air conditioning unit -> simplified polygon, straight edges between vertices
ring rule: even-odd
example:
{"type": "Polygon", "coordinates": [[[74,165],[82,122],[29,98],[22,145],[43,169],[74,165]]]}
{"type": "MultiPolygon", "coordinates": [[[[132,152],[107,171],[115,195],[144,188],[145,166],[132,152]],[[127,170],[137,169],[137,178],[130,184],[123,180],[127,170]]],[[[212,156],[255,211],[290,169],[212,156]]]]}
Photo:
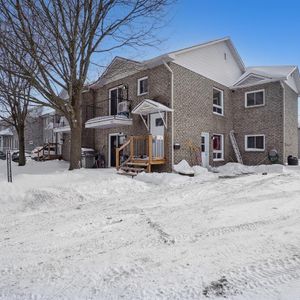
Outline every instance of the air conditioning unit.
{"type": "Polygon", "coordinates": [[[123,101],[119,103],[118,104],[118,108],[117,106],[118,114],[130,113],[129,112],[129,105],[128,101],[123,101]]]}

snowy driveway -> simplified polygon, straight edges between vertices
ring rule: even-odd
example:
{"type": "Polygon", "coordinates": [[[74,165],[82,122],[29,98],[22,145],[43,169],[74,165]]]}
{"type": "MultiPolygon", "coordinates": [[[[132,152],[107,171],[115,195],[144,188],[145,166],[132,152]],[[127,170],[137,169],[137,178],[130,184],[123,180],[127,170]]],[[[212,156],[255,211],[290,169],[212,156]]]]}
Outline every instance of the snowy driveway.
{"type": "Polygon", "coordinates": [[[30,175],[20,174],[15,176],[13,184],[6,184],[4,162],[0,161],[0,299],[219,299],[225,296],[229,299],[300,299],[300,173],[298,169],[267,175],[254,175],[219,179],[216,174],[205,174],[192,178],[172,174],[164,175],[157,174],[141,176],[139,180],[118,175],[112,170],[83,170],[68,172],[63,162],[30,163],[25,169],[14,168],[15,173],[31,173],[30,175]]]}

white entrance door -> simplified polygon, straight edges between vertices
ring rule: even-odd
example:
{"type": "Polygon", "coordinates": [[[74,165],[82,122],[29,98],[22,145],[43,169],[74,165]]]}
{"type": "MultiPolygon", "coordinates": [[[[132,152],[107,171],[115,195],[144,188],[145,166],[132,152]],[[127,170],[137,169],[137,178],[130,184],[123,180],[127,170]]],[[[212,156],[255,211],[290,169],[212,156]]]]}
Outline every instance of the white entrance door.
{"type": "Polygon", "coordinates": [[[201,135],[201,154],[202,166],[204,167],[208,167],[209,165],[209,133],[206,132],[202,132],[201,135]]]}
{"type": "Polygon", "coordinates": [[[164,114],[155,113],[150,115],[150,133],[154,136],[164,136],[164,123],[162,117],[164,117],[164,114]]]}
{"type": "Polygon", "coordinates": [[[152,152],[153,157],[162,158],[164,157],[164,130],[165,130],[163,117],[164,119],[164,113],[158,114],[160,113],[155,113],[150,115],[150,132],[153,137],[153,141],[152,152]]]}

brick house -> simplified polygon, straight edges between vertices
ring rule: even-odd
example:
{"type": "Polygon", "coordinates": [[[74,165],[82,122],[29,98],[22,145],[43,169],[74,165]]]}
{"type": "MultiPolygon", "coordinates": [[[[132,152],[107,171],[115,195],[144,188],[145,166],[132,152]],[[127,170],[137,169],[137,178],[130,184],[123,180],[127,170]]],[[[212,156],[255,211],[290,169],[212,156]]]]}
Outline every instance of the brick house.
{"type": "Polygon", "coordinates": [[[298,156],[297,109],[300,86],[300,78],[298,68],[293,66],[246,67],[229,38],[224,38],[170,53],[142,62],[116,57],[97,81],[91,85],[83,97],[93,106],[93,111],[87,114],[83,136],[89,140],[89,146],[104,154],[106,166],[141,167],[157,171],[171,171],[173,165],[184,159],[190,163],[215,166],[236,160],[239,152],[244,164],[270,163],[269,153],[278,154],[278,163],[286,163],[288,155],[298,156]],[[234,151],[232,144],[235,140],[239,151],[234,151]]]}

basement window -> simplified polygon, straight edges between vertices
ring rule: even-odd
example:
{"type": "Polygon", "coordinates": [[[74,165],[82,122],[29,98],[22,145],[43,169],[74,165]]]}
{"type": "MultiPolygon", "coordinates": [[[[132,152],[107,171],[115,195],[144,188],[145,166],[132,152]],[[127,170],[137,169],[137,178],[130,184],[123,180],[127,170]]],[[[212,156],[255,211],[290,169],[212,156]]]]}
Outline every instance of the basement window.
{"type": "Polygon", "coordinates": [[[223,102],[224,104],[223,97],[223,91],[216,88],[213,88],[213,113],[215,114],[222,115],[223,117],[224,113],[224,107],[223,102]]]}
{"type": "Polygon", "coordinates": [[[248,151],[264,151],[265,149],[265,135],[246,135],[245,138],[245,150],[248,151]]]}
{"type": "Polygon", "coordinates": [[[213,147],[213,160],[216,161],[223,161],[224,159],[224,136],[221,134],[214,134],[212,139],[213,147]]]}
{"type": "Polygon", "coordinates": [[[258,90],[256,91],[246,92],[245,95],[245,106],[246,108],[250,107],[254,107],[261,106],[265,105],[265,91],[263,90],[258,90]]]}

